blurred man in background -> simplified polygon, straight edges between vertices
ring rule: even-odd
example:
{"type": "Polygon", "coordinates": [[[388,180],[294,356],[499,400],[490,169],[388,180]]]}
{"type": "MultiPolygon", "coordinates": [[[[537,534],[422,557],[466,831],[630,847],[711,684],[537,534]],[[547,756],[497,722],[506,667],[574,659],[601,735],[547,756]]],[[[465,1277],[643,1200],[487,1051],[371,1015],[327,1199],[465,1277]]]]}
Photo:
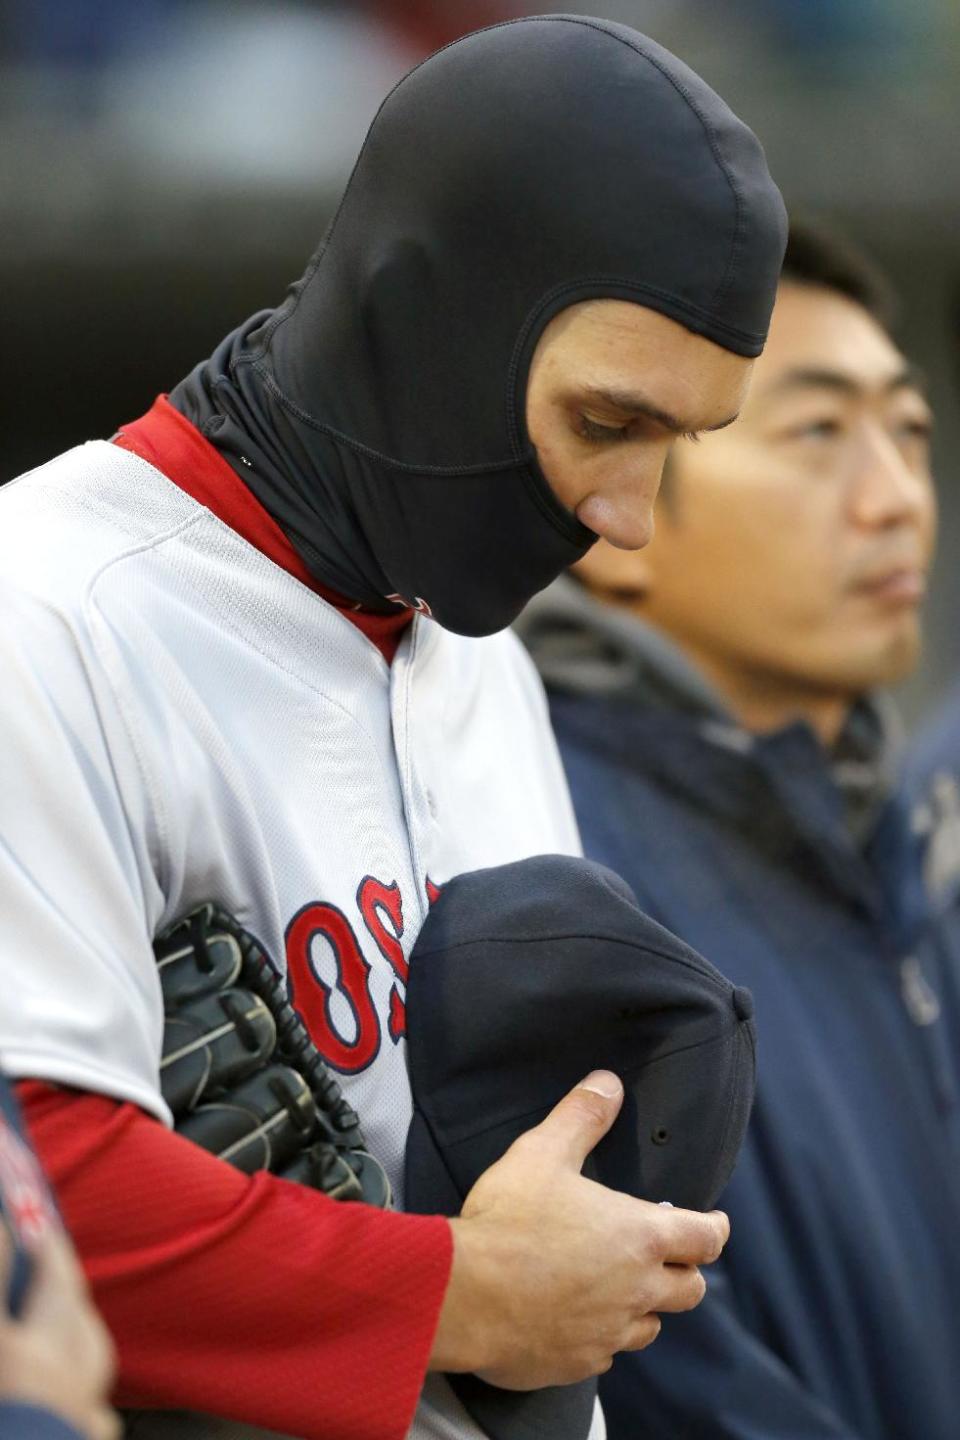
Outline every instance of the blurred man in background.
{"type": "MultiPolygon", "coordinates": [[[[744,1154],[725,1198],[734,1240],[697,1318],[674,1331],[667,1322],[654,1366],[635,1356],[616,1364],[604,1402],[611,1437],[698,1436],[803,1440],[945,1440],[956,1435],[960,1200],[960,985],[960,926],[937,919],[922,876],[931,837],[916,836],[892,783],[897,724],[881,689],[911,672],[920,646],[919,610],[934,537],[935,509],[928,450],[931,416],[916,376],[890,335],[881,291],[867,266],[821,234],[793,231],[766,351],[757,363],[750,396],[736,426],[677,445],[663,481],[653,544],[639,556],[601,545],[527,610],[524,633],[545,678],[587,853],[623,872],[647,910],[756,995],[760,1049],[758,1098],[744,1154]]],[[[639,435],[626,417],[605,404],[586,418],[591,443],[627,456],[639,435]]]]}

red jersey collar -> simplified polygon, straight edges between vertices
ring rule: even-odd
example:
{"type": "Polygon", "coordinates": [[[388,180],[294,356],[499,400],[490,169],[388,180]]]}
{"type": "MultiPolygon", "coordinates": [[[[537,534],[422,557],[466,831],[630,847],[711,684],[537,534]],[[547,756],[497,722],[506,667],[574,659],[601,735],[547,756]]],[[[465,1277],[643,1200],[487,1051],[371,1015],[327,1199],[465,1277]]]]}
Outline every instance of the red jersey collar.
{"type": "Polygon", "coordinates": [[[282,530],[249,490],[240,477],[201,432],[161,395],[143,417],[122,426],[112,440],[115,444],[143,458],[272,561],[314,591],[351,621],[380,650],[389,665],[414,612],[407,607],[385,615],[354,608],[352,602],[316,581],[282,530]]]}

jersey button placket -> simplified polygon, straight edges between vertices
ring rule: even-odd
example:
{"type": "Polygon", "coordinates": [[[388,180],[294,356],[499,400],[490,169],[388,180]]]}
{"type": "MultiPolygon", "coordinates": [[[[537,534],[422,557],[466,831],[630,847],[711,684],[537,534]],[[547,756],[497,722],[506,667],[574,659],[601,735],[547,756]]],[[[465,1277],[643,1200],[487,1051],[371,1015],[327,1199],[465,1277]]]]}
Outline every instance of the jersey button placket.
{"type": "Polygon", "coordinates": [[[394,750],[407,835],[413,890],[417,896],[418,913],[416,928],[418,933],[426,914],[423,890],[426,865],[421,838],[433,822],[426,789],[419,780],[415,763],[413,738],[417,722],[415,689],[418,653],[422,644],[423,618],[417,614],[412,621],[408,645],[401,648],[391,668],[391,712],[394,750]]]}

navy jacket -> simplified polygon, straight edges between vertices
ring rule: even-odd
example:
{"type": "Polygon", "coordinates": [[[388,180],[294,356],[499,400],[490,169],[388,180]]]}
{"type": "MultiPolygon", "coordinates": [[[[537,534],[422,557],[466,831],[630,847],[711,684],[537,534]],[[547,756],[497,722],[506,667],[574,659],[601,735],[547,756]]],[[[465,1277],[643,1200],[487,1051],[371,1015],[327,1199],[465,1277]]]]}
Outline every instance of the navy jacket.
{"type": "Polygon", "coordinates": [[[908,750],[904,767],[905,783],[909,792],[920,802],[919,821],[921,828],[939,827],[940,862],[933,882],[939,887],[945,864],[948,880],[960,866],[960,685],[956,685],[945,697],[913,738],[908,750]],[[925,801],[932,806],[926,815],[922,807],[925,801]]]}
{"type": "Polygon", "coordinates": [[[854,846],[823,750],[801,724],[753,743],[682,711],[608,697],[553,694],[552,711],[588,855],[621,872],[649,912],[755,995],[758,1027],[758,1096],[741,1160],[721,1203],[732,1216],[732,1238],[697,1313],[665,1320],[662,1336],[649,1352],[620,1358],[602,1386],[611,1440],[955,1440],[960,1432],[960,921],[957,909],[929,900],[922,868],[928,836],[916,836],[907,804],[890,801],[865,853],[854,846]]]}

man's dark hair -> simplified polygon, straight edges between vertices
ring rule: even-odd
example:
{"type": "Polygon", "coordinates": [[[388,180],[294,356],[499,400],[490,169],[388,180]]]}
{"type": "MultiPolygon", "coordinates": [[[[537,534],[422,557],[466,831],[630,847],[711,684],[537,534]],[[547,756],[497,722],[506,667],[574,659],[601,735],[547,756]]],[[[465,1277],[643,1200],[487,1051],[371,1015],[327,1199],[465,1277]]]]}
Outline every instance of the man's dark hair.
{"type": "Polygon", "coordinates": [[[825,288],[846,297],[863,308],[887,331],[892,329],[896,315],[896,299],[892,286],[873,260],[847,239],[836,234],[828,226],[806,219],[791,219],[787,246],[781,273],[781,280],[825,288]]]}

